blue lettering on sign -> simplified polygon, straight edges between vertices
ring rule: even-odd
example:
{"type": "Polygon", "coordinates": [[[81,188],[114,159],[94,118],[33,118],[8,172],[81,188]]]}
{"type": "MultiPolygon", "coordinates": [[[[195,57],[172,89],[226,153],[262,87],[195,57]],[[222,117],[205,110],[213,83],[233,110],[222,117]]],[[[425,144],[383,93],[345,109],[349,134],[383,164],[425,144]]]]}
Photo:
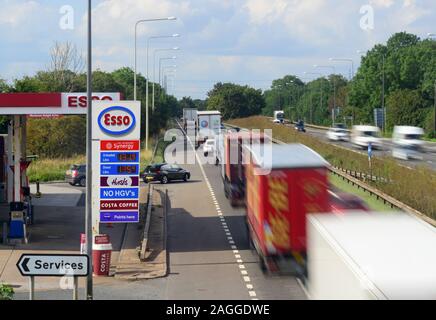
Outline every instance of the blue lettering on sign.
{"type": "Polygon", "coordinates": [[[100,162],[103,163],[130,163],[139,162],[139,152],[101,152],[100,162]]]}
{"type": "Polygon", "coordinates": [[[139,188],[100,188],[100,198],[103,199],[138,199],[139,195],[139,188]]]}
{"type": "Polygon", "coordinates": [[[139,164],[103,164],[101,165],[100,166],[100,174],[103,175],[137,175],[139,172],[139,164]]]}
{"type": "Polygon", "coordinates": [[[134,212],[100,212],[100,222],[104,223],[107,222],[118,222],[122,223],[131,222],[139,222],[139,215],[137,211],[132,211],[134,212]]]}

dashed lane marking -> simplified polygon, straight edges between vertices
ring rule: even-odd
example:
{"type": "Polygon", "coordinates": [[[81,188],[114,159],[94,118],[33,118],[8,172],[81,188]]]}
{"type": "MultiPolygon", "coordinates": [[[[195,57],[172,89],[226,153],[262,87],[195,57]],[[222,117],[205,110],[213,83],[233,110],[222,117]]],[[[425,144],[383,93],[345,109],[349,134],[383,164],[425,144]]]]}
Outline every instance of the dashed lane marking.
{"type": "MultiPolygon", "coordinates": [[[[208,188],[218,216],[221,221],[222,226],[226,236],[231,249],[232,249],[237,263],[244,281],[248,290],[249,296],[254,300],[258,300],[254,287],[247,272],[240,255],[234,240],[228,227],[224,216],[223,215],[213,189],[207,176],[205,172],[202,164],[196,151],[195,151],[195,156],[205,181],[208,188]]],[[[191,146],[194,151],[195,149],[192,144],[192,141],[187,137],[191,146]]]]}

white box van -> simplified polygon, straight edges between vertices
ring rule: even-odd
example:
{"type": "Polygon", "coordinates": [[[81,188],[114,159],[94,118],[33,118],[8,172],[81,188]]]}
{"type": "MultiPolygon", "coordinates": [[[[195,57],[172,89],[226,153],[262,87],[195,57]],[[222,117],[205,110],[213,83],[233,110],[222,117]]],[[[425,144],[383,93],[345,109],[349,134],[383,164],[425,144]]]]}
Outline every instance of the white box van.
{"type": "Polygon", "coordinates": [[[410,158],[423,158],[420,154],[422,151],[424,143],[421,137],[424,135],[424,131],[422,128],[410,126],[395,126],[393,132],[392,141],[394,145],[392,153],[393,157],[406,160],[410,158]]]}
{"type": "Polygon", "coordinates": [[[377,126],[363,125],[356,125],[352,127],[351,138],[351,142],[355,145],[361,148],[367,148],[370,142],[373,148],[381,148],[382,144],[380,136],[380,130],[377,126]]]}

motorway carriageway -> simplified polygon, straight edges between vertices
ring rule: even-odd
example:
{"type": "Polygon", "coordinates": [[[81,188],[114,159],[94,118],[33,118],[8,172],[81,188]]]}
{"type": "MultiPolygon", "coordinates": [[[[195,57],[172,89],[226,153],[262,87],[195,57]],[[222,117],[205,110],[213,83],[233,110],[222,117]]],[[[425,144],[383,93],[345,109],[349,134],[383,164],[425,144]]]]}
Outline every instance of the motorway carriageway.
{"type": "MultiPolygon", "coordinates": [[[[427,165],[434,170],[436,170],[436,143],[426,142],[425,147],[427,152],[421,154],[423,158],[422,160],[409,160],[407,161],[396,159],[395,160],[404,166],[411,167],[423,165],[427,165]]],[[[367,150],[359,149],[349,141],[344,142],[344,141],[337,142],[328,140],[326,135],[327,131],[322,129],[313,128],[305,126],[306,134],[309,134],[325,142],[357,152],[362,154],[367,155],[367,150]]],[[[392,152],[393,144],[391,139],[383,138],[382,141],[383,145],[381,150],[375,149],[373,151],[373,157],[382,156],[392,156],[392,152]]],[[[294,130],[294,124],[284,124],[289,127],[290,127],[294,130]]]]}
{"type": "MultiPolygon", "coordinates": [[[[197,160],[196,164],[180,165],[191,172],[191,179],[187,182],[172,182],[166,185],[155,183],[156,190],[164,191],[167,187],[169,193],[170,201],[170,209],[168,215],[167,241],[169,261],[169,273],[167,277],[153,280],[155,286],[161,287],[157,299],[307,299],[304,290],[294,276],[265,276],[259,268],[257,255],[250,249],[245,222],[245,209],[235,209],[231,207],[224,195],[222,182],[219,168],[213,164],[206,164],[200,165],[197,160]]],[[[193,157],[195,152],[188,141],[187,146],[187,153],[193,157]]],[[[202,149],[198,148],[198,156],[202,158],[202,149]]],[[[176,143],[185,143],[181,141],[176,143]]]]}

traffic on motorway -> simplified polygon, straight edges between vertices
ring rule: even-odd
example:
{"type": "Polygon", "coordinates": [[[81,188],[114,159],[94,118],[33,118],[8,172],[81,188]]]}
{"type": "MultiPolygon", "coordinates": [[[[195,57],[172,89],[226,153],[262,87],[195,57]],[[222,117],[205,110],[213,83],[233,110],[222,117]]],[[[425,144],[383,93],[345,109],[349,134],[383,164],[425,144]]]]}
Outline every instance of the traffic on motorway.
{"type": "MultiPolygon", "coordinates": [[[[434,152],[433,148],[428,148],[423,138],[425,133],[422,128],[411,126],[394,126],[391,139],[383,138],[379,127],[372,125],[355,125],[348,129],[343,123],[335,123],[332,127],[324,129],[318,126],[310,129],[309,133],[317,132],[315,133],[325,132],[324,138],[329,141],[340,144],[342,142],[350,143],[354,149],[361,150],[367,150],[369,145],[374,149],[389,151],[390,155],[394,158],[402,160],[423,160],[423,154],[430,152],[434,152]]],[[[278,124],[284,124],[283,111],[275,111],[272,122],[278,124]]],[[[299,131],[306,132],[303,121],[300,120],[295,123],[295,129],[299,131]]]]}
{"type": "MultiPolygon", "coordinates": [[[[327,161],[313,150],[301,144],[272,144],[272,138],[264,133],[229,128],[224,130],[209,130],[207,143],[201,143],[204,157],[213,157],[216,169],[220,172],[224,194],[232,208],[244,208],[247,233],[252,250],[258,255],[259,267],[266,275],[292,275],[299,279],[310,297],[320,299],[336,299],[350,297],[376,300],[382,296],[393,299],[421,297],[423,292],[432,296],[436,294],[429,284],[409,284],[420,278],[413,271],[402,269],[395,273],[388,272],[385,265],[401,263],[401,253],[389,238],[377,238],[380,243],[379,249],[351,245],[364,241],[359,234],[349,234],[346,239],[349,243],[330,243],[328,239],[342,237],[344,222],[357,229],[360,222],[364,226],[378,225],[377,232],[389,232],[389,228],[385,229],[386,214],[372,211],[358,196],[345,192],[339,192],[331,186],[327,161]],[[364,285],[362,275],[354,273],[356,268],[365,272],[364,260],[359,259],[363,256],[377,260],[377,269],[372,271],[380,277],[366,276],[364,285]],[[346,245],[345,254],[339,254],[336,247],[346,245]],[[354,266],[348,266],[348,259],[356,259],[354,266]],[[384,256],[387,250],[398,255],[384,256]],[[343,286],[331,286],[332,281],[343,286]],[[380,289],[374,290],[372,285],[380,289]]],[[[331,137],[355,140],[356,147],[371,144],[378,148],[379,130],[370,126],[354,126],[350,138],[341,134],[348,133],[340,124],[328,131],[331,137]]],[[[416,227],[421,223],[415,218],[408,218],[407,213],[393,212],[389,219],[389,226],[406,224],[405,228],[411,233],[427,231],[432,242],[436,241],[436,234],[429,226],[420,231],[416,227]]],[[[427,275],[430,282],[436,281],[435,275],[427,275]]],[[[429,263],[433,263],[434,256],[428,258],[429,263]]],[[[194,120],[185,117],[184,123],[194,120]]],[[[395,132],[404,132],[400,126],[395,132]]],[[[281,123],[280,119],[274,119],[274,123],[281,123]]],[[[417,135],[407,139],[420,139],[417,135]]],[[[420,253],[416,253],[416,258],[420,257],[420,253]]]]}

